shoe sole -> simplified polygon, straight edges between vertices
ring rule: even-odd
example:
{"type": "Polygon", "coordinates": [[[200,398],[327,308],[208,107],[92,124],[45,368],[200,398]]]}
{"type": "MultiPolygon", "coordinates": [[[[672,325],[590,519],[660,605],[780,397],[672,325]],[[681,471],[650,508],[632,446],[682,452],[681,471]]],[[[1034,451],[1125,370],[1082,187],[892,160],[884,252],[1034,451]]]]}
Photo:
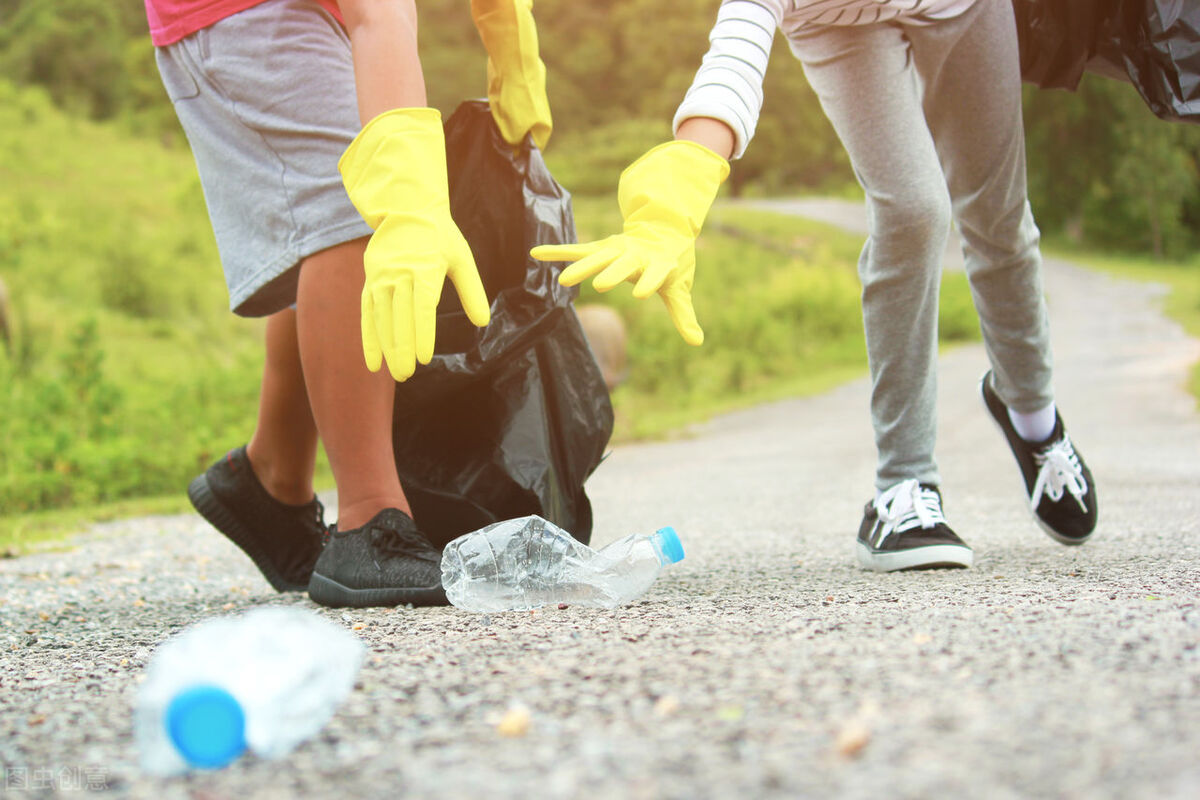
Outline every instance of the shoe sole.
{"type": "Polygon", "coordinates": [[[379,607],[391,607],[409,604],[416,606],[444,606],[449,604],[443,588],[439,585],[435,587],[357,589],[347,587],[332,579],[314,572],[307,587],[311,599],[320,605],[333,608],[351,607],[356,608],[379,607]]]}
{"type": "Polygon", "coordinates": [[[294,584],[287,580],[271,563],[248,529],[239,522],[235,515],[214,496],[205,475],[201,474],[192,481],[188,488],[188,497],[194,507],[210,524],[242,550],[253,562],[271,586],[278,592],[302,592],[309,587],[305,584],[294,584]]]}
{"type": "Polygon", "coordinates": [[[933,545],[892,552],[883,552],[875,551],[860,541],[856,541],[856,547],[858,562],[864,568],[878,572],[889,572],[924,569],[944,569],[967,568],[973,566],[973,552],[969,547],[954,545],[933,545]]]}
{"type": "MultiPolygon", "coordinates": [[[[1024,476],[1019,474],[1020,487],[1027,501],[1023,504],[1038,526],[1051,538],[1062,544],[1070,546],[1076,546],[1084,544],[1091,536],[1094,531],[1090,532],[1082,537],[1066,537],[1056,531],[1046,523],[1036,512],[1029,502],[1029,491],[1025,484],[1024,476]]],[[[979,396],[988,416],[1002,436],[1006,445],[1010,446],[1010,454],[1012,449],[1007,432],[1004,427],[992,412],[984,393],[984,383],[990,371],[979,380],[979,396]]],[[[1018,462],[1018,469],[1020,472],[1020,466],[1018,462]]]]}

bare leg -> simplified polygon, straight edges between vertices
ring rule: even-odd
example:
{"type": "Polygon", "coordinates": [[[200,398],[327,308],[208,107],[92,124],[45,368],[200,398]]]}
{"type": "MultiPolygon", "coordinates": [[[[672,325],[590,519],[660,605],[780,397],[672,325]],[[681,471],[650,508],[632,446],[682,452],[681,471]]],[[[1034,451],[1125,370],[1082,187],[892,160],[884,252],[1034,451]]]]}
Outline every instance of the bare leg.
{"type": "Polygon", "coordinates": [[[289,309],[270,316],[266,326],[266,355],[256,430],[247,448],[247,453],[255,474],[265,489],[280,502],[295,505],[308,503],[314,495],[312,483],[317,444],[317,432],[306,391],[298,347],[295,310],[289,309]]]}
{"type": "Polygon", "coordinates": [[[394,382],[386,369],[373,374],[366,368],[362,353],[360,315],[360,301],[364,278],[362,263],[367,238],[332,247],[310,257],[302,263],[298,291],[297,329],[300,355],[312,413],[330,461],[338,491],[339,530],[349,530],[360,527],[382,509],[392,507],[411,513],[397,475],[392,444],[394,382]]]}

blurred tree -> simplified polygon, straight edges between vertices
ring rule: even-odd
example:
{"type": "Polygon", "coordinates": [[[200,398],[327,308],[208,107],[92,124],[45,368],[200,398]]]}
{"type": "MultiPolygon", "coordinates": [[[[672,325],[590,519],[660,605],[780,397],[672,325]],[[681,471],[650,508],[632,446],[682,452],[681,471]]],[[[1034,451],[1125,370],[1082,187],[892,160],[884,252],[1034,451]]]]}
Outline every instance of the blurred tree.
{"type": "MultiPolygon", "coordinates": [[[[1200,127],[1158,121],[1128,86],[1086,75],[1077,92],[1025,90],[1025,113],[1031,197],[1041,228],[1101,245],[1168,255],[1200,246],[1200,127]]],[[[645,150],[670,136],[670,122],[703,56],[721,0],[535,0],[535,10],[556,128],[548,156],[567,188],[584,193],[613,192],[620,170],[645,150]]],[[[127,129],[171,143],[182,143],[174,113],[160,85],[141,3],[104,0],[0,0],[0,73],[16,82],[42,85],[58,105],[84,117],[120,120],[127,129]]],[[[729,187],[733,194],[839,190],[853,182],[846,155],[782,37],[776,40],[764,89],[765,102],[755,139],[731,173],[729,187]]],[[[470,18],[468,0],[421,0],[421,53],[431,104],[448,114],[464,99],[484,96],[486,89],[485,54],[470,18]]]]}
{"type": "Polygon", "coordinates": [[[1197,174],[1196,157],[1200,150],[1200,126],[1164,122],[1152,114],[1131,86],[1087,74],[1075,93],[1026,89],[1025,115],[1031,198],[1039,224],[1046,231],[1064,231],[1072,239],[1127,250],[1146,250],[1159,257],[1183,254],[1200,244],[1188,217],[1200,196],[1200,178],[1197,174]]]}
{"type": "Polygon", "coordinates": [[[1196,245],[1196,239],[1184,224],[1185,205],[1189,195],[1196,195],[1198,188],[1196,164],[1190,146],[1200,145],[1200,131],[1193,126],[1163,122],[1150,114],[1139,97],[1132,92],[1122,92],[1116,105],[1124,110],[1114,122],[1114,136],[1117,146],[1112,175],[1112,192],[1094,216],[1096,224],[1091,238],[1112,243],[1114,233],[1127,248],[1130,243],[1140,250],[1147,245],[1157,258],[1182,255],[1196,245]],[[1124,233],[1105,220],[1106,216],[1126,223],[1124,233]]]}
{"type": "Polygon", "coordinates": [[[471,21],[469,10],[469,0],[423,0],[419,6],[419,47],[429,102],[448,116],[463,100],[484,97],[487,89],[486,70],[486,53],[471,21]]]}
{"type": "Polygon", "coordinates": [[[1076,93],[1042,90],[1030,86],[1024,87],[1024,111],[1030,193],[1033,207],[1040,225],[1046,229],[1065,229],[1075,241],[1082,237],[1084,212],[1088,197],[1097,179],[1096,165],[1105,163],[1116,145],[1111,126],[1101,120],[1111,119],[1113,112],[1111,97],[1102,85],[1085,79],[1076,93]]]}
{"type": "Polygon", "coordinates": [[[71,111],[99,119],[112,118],[124,107],[130,88],[125,62],[125,46],[134,29],[133,22],[142,13],[140,7],[89,0],[7,0],[0,15],[0,73],[22,83],[37,83],[47,88],[55,102],[71,111]]]}

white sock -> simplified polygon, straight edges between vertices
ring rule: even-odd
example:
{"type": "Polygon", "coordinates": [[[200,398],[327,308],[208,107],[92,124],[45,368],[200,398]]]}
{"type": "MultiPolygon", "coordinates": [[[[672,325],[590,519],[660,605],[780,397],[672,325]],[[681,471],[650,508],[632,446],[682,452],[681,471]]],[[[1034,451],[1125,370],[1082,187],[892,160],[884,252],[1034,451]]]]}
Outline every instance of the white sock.
{"type": "Polygon", "coordinates": [[[1053,402],[1044,408],[1031,413],[1019,413],[1008,408],[1008,416],[1019,436],[1023,439],[1030,442],[1042,442],[1050,436],[1054,429],[1056,418],[1056,408],[1053,402]]]}

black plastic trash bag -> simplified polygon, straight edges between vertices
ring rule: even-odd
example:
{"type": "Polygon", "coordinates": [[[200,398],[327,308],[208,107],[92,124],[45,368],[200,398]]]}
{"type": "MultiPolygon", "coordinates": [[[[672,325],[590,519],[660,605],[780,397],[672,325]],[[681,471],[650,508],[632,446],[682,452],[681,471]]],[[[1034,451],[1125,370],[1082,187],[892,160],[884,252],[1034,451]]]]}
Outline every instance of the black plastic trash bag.
{"type": "Polygon", "coordinates": [[[419,527],[438,545],[499,520],[535,514],[555,523],[586,544],[590,539],[593,513],[582,484],[601,461],[612,431],[613,414],[607,389],[571,304],[576,292],[557,283],[560,268],[531,259],[527,251],[536,244],[575,242],[570,195],[554,181],[530,139],[515,153],[499,134],[485,100],[464,102],[445,123],[452,216],[469,242],[491,303],[491,324],[481,330],[468,321],[449,282],[439,305],[435,358],[396,388],[393,438],[398,472],[419,527]]]}
{"type": "Polygon", "coordinates": [[[1125,70],[1130,80],[1155,115],[1163,119],[1200,122],[1200,5],[1193,0],[1124,0],[1119,44],[1125,70]]]}
{"type": "Polygon", "coordinates": [[[1018,33],[1022,79],[1043,88],[1075,89],[1085,70],[1131,82],[1154,114],[1162,119],[1200,122],[1200,4],[1192,0],[1012,0],[1018,33]]]}
{"type": "Polygon", "coordinates": [[[1114,53],[1109,42],[1111,30],[1120,9],[1121,0],[1012,0],[1018,35],[1022,79],[1043,88],[1057,88],[1075,90],[1086,69],[1111,60],[1114,53]]]}

